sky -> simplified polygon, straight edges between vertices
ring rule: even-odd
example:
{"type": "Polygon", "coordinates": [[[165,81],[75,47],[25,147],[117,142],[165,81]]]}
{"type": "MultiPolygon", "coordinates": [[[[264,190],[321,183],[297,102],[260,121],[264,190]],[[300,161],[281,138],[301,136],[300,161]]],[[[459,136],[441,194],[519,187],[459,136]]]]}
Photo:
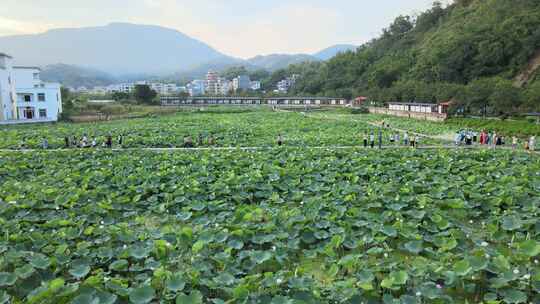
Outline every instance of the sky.
{"type": "Polygon", "coordinates": [[[431,7],[433,0],[2,0],[0,7],[0,36],[39,33],[54,28],[101,26],[113,22],[125,22],[158,25],[175,29],[203,42],[228,55],[243,58],[276,53],[313,53],[335,44],[350,44],[359,45],[376,37],[399,15],[413,15],[431,7]]]}

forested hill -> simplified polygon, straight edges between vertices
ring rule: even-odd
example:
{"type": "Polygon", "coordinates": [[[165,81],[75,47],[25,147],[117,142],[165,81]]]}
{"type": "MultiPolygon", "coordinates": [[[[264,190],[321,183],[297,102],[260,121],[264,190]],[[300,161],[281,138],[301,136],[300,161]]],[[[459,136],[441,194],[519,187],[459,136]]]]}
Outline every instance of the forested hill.
{"type": "Polygon", "coordinates": [[[434,102],[452,99],[472,109],[488,110],[495,113],[530,110],[540,105],[540,74],[537,62],[540,49],[540,0],[458,0],[445,8],[439,3],[434,3],[433,7],[414,18],[409,16],[400,16],[384,31],[380,37],[353,51],[340,54],[326,62],[296,65],[276,73],[286,74],[299,73],[301,77],[294,89],[299,94],[320,95],[338,95],[346,98],[362,95],[378,101],[392,100],[434,102]]]}

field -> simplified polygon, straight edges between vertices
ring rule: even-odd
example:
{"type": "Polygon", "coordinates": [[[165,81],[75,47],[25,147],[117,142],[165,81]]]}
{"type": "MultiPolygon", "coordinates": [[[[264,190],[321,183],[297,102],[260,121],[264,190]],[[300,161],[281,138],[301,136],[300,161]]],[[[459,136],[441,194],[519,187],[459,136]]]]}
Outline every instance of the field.
{"type": "MultiPolygon", "coordinates": [[[[245,111],[237,109],[238,113],[223,112],[222,108],[218,108],[212,112],[190,112],[167,116],[160,116],[149,118],[115,121],[104,123],[88,123],[76,124],[60,123],[53,126],[37,126],[0,127],[3,137],[0,143],[0,148],[18,148],[23,140],[28,148],[39,148],[43,138],[47,138],[51,148],[63,148],[65,136],[81,138],[85,134],[90,137],[96,136],[99,141],[103,142],[108,134],[115,136],[124,135],[124,148],[135,148],[148,147],[157,148],[178,147],[182,145],[184,136],[191,135],[196,140],[200,134],[206,139],[210,134],[217,138],[215,145],[222,147],[234,147],[271,146],[275,145],[277,135],[282,134],[288,146],[349,146],[361,144],[365,132],[378,132],[378,128],[368,125],[365,121],[343,120],[336,121],[319,119],[305,116],[300,113],[277,113],[265,110],[255,111],[245,111]]],[[[389,130],[384,130],[384,138],[387,143],[390,136],[389,130]]],[[[421,144],[431,144],[437,142],[426,138],[421,144]]]]}
{"type": "MultiPolygon", "coordinates": [[[[293,113],[252,112],[184,115],[92,125],[25,126],[6,129],[10,137],[60,137],[65,133],[121,131],[131,134],[128,147],[159,146],[187,132],[211,131],[224,136],[221,145],[269,146],[263,150],[201,150],[171,151],[131,150],[0,151],[0,303],[216,303],[267,303],[271,304],[338,303],[540,303],[540,223],[537,218],[540,205],[540,156],[503,150],[417,149],[392,149],[332,148],[357,142],[357,132],[373,129],[363,121],[336,121],[307,117],[293,113]],[[269,147],[280,129],[293,140],[290,147],[269,147]],[[238,141],[224,140],[239,131],[238,141]]],[[[14,145],[1,138],[3,148],[14,145]]]]}

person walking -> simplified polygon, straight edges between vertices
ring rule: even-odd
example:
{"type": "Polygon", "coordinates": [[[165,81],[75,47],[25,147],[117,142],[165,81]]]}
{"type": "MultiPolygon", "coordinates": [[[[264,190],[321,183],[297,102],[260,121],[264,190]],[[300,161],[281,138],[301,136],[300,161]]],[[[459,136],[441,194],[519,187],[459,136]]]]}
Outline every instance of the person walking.
{"type": "Polygon", "coordinates": [[[278,146],[282,146],[284,141],[283,138],[281,134],[278,134],[277,141],[278,146]]]}
{"type": "Polygon", "coordinates": [[[460,145],[461,137],[461,136],[460,132],[456,132],[455,139],[454,138],[455,142],[455,145],[458,146],[460,145]]]}
{"type": "Polygon", "coordinates": [[[120,148],[122,148],[123,142],[123,137],[124,136],[120,135],[118,137],[118,144],[120,148]]]}
{"type": "Polygon", "coordinates": [[[91,147],[94,148],[97,146],[97,141],[95,137],[93,137],[91,143],[91,147]]]}
{"type": "Polygon", "coordinates": [[[47,149],[49,148],[49,144],[47,138],[43,138],[42,143],[42,147],[43,149],[47,149]]]}
{"type": "Polygon", "coordinates": [[[108,148],[112,148],[112,136],[110,135],[108,135],[106,141],[106,147],[108,148]]]}
{"type": "Polygon", "coordinates": [[[392,133],[390,136],[390,142],[392,146],[395,144],[395,135],[392,133]]]}
{"type": "Polygon", "coordinates": [[[370,147],[373,148],[374,148],[375,142],[375,137],[373,132],[371,132],[370,137],[370,147]]]}
{"type": "Polygon", "coordinates": [[[192,148],[194,147],[193,142],[192,136],[188,135],[184,137],[184,142],[183,147],[186,148],[192,148]]]}
{"type": "Polygon", "coordinates": [[[203,145],[204,147],[204,138],[202,133],[201,132],[198,136],[198,145],[202,147],[203,145]]]}
{"type": "Polygon", "coordinates": [[[367,148],[368,146],[368,134],[366,133],[364,133],[363,140],[363,144],[364,148],[367,148]]]}
{"type": "Polygon", "coordinates": [[[382,130],[380,127],[378,134],[378,145],[379,149],[382,149],[382,144],[383,138],[382,134],[382,130]]]}
{"type": "Polygon", "coordinates": [[[68,149],[70,146],[70,141],[68,136],[65,136],[64,139],[64,148],[68,149]]]}
{"type": "Polygon", "coordinates": [[[534,135],[530,137],[529,142],[529,151],[536,151],[536,138],[534,135]]]}
{"type": "Polygon", "coordinates": [[[399,146],[400,142],[400,133],[398,132],[396,132],[395,137],[395,141],[397,146],[399,146]]]}
{"type": "Polygon", "coordinates": [[[409,137],[408,132],[405,132],[404,135],[404,145],[407,146],[409,145],[409,137]]]}
{"type": "Polygon", "coordinates": [[[517,149],[518,143],[518,138],[514,135],[512,138],[512,149],[515,150],[517,149]]]}
{"type": "Polygon", "coordinates": [[[414,148],[416,145],[416,139],[417,137],[418,136],[414,135],[411,137],[410,146],[414,148]]]}

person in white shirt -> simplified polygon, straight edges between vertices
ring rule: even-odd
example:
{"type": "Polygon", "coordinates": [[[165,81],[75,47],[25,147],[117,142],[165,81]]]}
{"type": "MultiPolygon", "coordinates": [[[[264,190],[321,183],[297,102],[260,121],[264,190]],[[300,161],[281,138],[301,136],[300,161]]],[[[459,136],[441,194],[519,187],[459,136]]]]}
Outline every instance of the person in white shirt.
{"type": "Polygon", "coordinates": [[[535,136],[531,136],[529,140],[529,150],[531,151],[535,151],[536,149],[536,140],[535,136]]]}
{"type": "Polygon", "coordinates": [[[409,145],[409,137],[408,132],[405,132],[404,137],[404,145],[407,146],[409,145]]]}

